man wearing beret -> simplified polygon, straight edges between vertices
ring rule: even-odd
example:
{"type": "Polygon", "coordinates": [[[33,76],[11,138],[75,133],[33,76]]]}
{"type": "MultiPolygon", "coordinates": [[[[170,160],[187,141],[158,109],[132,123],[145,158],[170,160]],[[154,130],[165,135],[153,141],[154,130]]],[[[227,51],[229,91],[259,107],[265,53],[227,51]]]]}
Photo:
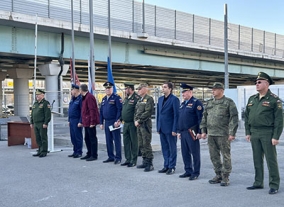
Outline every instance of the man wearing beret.
{"type": "Polygon", "coordinates": [[[121,166],[125,166],[132,167],[136,166],[138,153],[138,145],[137,132],[136,128],[134,124],[134,117],[135,107],[140,97],[138,95],[134,90],[134,84],[129,82],[125,83],[124,82],[125,88],[125,92],[126,96],[123,102],[122,107],[122,111],[121,120],[122,120],[124,124],[123,129],[123,137],[124,149],[125,157],[126,161],[125,162],[121,164],[121,166]]]}
{"type": "Polygon", "coordinates": [[[113,83],[109,82],[105,82],[103,85],[105,88],[106,95],[102,100],[100,111],[100,128],[105,130],[106,141],[108,157],[104,162],[103,160],[104,163],[113,162],[115,163],[113,164],[120,164],[122,159],[121,152],[121,137],[120,132],[121,132],[120,128],[112,131],[110,131],[109,127],[112,126],[115,128],[119,128],[119,123],[121,116],[122,104],[122,100],[120,96],[114,93],[113,92],[113,83]],[[114,155],[114,144],[115,146],[116,155],[114,155]]]}
{"type": "Polygon", "coordinates": [[[269,87],[273,82],[269,75],[263,72],[259,72],[255,82],[258,93],[250,97],[247,104],[245,114],[245,128],[247,141],[251,142],[255,172],[255,179],[253,185],[246,188],[249,190],[262,189],[263,187],[264,174],[263,157],[265,155],[269,173],[269,188],[270,186],[269,194],[275,194],[278,192],[280,181],[279,170],[277,160],[277,156],[276,147],[279,143],[279,139],[283,129],[283,114],[282,103],[278,96],[277,96],[270,91],[269,87]]]}
{"type": "Polygon", "coordinates": [[[82,97],[79,90],[79,86],[74,84],[72,84],[71,93],[72,97],[69,104],[68,115],[68,121],[70,129],[71,143],[72,141],[73,147],[73,152],[70,156],[69,154],[68,157],[78,158],[82,156],[83,141],[82,128],[81,124],[82,122],[81,112],[82,106],[82,97]]]}
{"type": "Polygon", "coordinates": [[[152,137],[152,123],[151,116],[154,110],[154,101],[152,97],[147,94],[148,90],[148,85],[146,84],[140,84],[137,89],[138,90],[138,94],[141,98],[138,101],[135,108],[134,121],[136,128],[137,126],[138,145],[141,150],[143,160],[142,164],[137,166],[137,168],[143,169],[144,167],[144,171],[147,172],[154,170],[153,163],[153,155],[151,143],[152,137]]]}
{"type": "Polygon", "coordinates": [[[185,173],[179,176],[181,178],[185,178],[189,177],[189,180],[195,180],[199,177],[200,173],[200,168],[201,164],[200,157],[200,144],[199,139],[201,134],[199,125],[202,119],[202,114],[204,109],[202,104],[200,100],[199,100],[193,96],[193,87],[184,83],[179,84],[183,90],[182,91],[183,101],[180,106],[179,110],[178,131],[178,136],[181,140],[181,149],[184,166],[185,173]],[[193,130],[195,134],[190,133],[190,130],[193,130]]]}
{"type": "Polygon", "coordinates": [[[206,135],[208,135],[208,140],[209,152],[211,160],[213,164],[216,175],[213,179],[209,180],[209,184],[215,184],[220,183],[221,186],[227,186],[230,184],[229,177],[232,169],[231,160],[231,143],[235,138],[236,133],[238,126],[238,113],[237,108],[233,100],[229,98],[224,96],[224,85],[219,82],[214,82],[212,92],[214,98],[209,100],[205,109],[203,113],[203,117],[200,126],[202,134],[202,138],[206,139],[206,135]],[[223,163],[221,162],[220,151],[223,157],[223,163]]]}
{"type": "Polygon", "coordinates": [[[82,123],[77,126],[83,126],[85,131],[85,141],[87,149],[87,153],[86,156],[82,157],[81,160],[92,161],[93,161],[97,160],[98,156],[98,143],[96,127],[99,123],[99,112],[96,99],[93,94],[91,94],[88,90],[88,86],[85,84],[81,84],[80,87],[80,92],[82,96],[82,106],[81,111],[82,123]]]}
{"type": "Polygon", "coordinates": [[[158,99],[157,110],[157,119],[156,117],[157,132],[159,133],[160,137],[161,146],[164,160],[163,168],[157,172],[161,173],[165,173],[169,175],[173,174],[175,171],[177,156],[177,132],[179,112],[179,100],[176,96],[172,94],[174,87],[173,83],[169,82],[165,82],[162,86],[162,92],[165,94],[158,99]]]}
{"type": "Polygon", "coordinates": [[[51,108],[50,103],[46,100],[45,99],[45,91],[37,88],[36,93],[36,100],[33,105],[32,108],[30,124],[31,128],[34,128],[34,132],[36,137],[36,141],[39,148],[37,153],[32,156],[46,157],[48,150],[48,142],[47,131],[48,123],[50,122],[51,118],[51,108]]]}

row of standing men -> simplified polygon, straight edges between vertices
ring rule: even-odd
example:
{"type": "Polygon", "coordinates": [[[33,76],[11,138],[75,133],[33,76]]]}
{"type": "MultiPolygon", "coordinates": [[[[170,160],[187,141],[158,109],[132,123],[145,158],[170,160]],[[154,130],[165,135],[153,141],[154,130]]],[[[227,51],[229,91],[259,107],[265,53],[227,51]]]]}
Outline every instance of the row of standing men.
{"type": "MultiPolygon", "coordinates": [[[[178,98],[171,93],[174,87],[171,82],[167,82],[161,87],[164,95],[159,98],[157,106],[157,132],[159,133],[164,161],[163,168],[157,172],[170,175],[175,172],[177,153],[177,138],[181,138],[181,149],[185,172],[178,177],[196,180],[200,174],[200,138],[208,138],[209,153],[216,175],[208,183],[213,184],[220,183],[221,187],[230,185],[229,176],[232,170],[231,159],[231,143],[235,138],[238,125],[238,112],[234,101],[224,95],[224,84],[217,82],[212,85],[212,97],[204,109],[202,102],[193,96],[193,87],[187,84],[181,83],[183,101],[181,105],[178,98]],[[223,155],[223,162],[220,160],[223,155]]],[[[70,133],[73,146],[73,154],[68,156],[88,161],[98,160],[98,140],[96,134],[96,125],[100,125],[101,130],[105,130],[108,159],[104,163],[112,162],[130,167],[136,166],[137,162],[138,151],[141,150],[143,162],[136,168],[143,168],[145,172],[154,170],[153,163],[153,154],[151,145],[152,133],[152,122],[151,118],[154,108],[154,99],[147,94],[148,90],[147,84],[140,84],[138,88],[138,95],[134,89],[134,84],[125,82],[125,92],[127,96],[123,101],[119,95],[113,93],[113,85],[110,81],[104,84],[106,95],[102,101],[99,111],[95,97],[89,92],[86,84],[72,86],[72,98],[69,105],[69,112],[68,121],[70,125],[70,133]],[[126,162],[122,163],[120,129],[123,125],[123,139],[126,162]],[[83,140],[82,127],[84,127],[87,152],[86,156],[82,157],[83,140]]],[[[245,113],[246,140],[251,142],[255,169],[255,183],[246,189],[250,190],[263,189],[263,155],[266,156],[269,172],[269,194],[276,194],[279,188],[280,180],[275,146],[279,143],[279,138],[283,129],[282,101],[268,89],[273,82],[267,73],[259,72],[255,82],[258,93],[249,98],[245,113]]],[[[47,152],[47,140],[45,134],[49,120],[50,104],[43,98],[44,91],[37,90],[37,100],[33,106],[31,118],[31,125],[35,130],[39,151],[33,156],[45,157],[47,152]]]]}

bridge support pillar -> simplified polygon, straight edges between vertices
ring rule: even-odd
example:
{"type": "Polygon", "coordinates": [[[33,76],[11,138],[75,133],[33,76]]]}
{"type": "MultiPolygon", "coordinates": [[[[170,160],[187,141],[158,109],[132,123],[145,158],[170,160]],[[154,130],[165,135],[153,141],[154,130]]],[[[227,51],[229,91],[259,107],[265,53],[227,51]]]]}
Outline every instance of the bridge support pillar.
{"type": "MultiPolygon", "coordinates": [[[[51,63],[38,66],[39,70],[44,77],[45,75],[45,88],[46,92],[45,96],[46,100],[48,100],[52,106],[52,111],[58,112],[59,114],[59,108],[62,107],[61,98],[63,96],[62,91],[59,91],[58,87],[59,83],[61,85],[59,82],[58,76],[61,70],[61,67],[58,61],[52,61],[51,63]]],[[[64,65],[63,68],[61,75],[66,75],[69,65],[64,65]]]]}
{"type": "MultiPolygon", "coordinates": [[[[0,84],[1,88],[3,88],[2,83],[2,81],[4,81],[6,77],[7,73],[5,72],[0,72],[0,84]]],[[[3,102],[3,91],[4,90],[0,89],[0,98],[1,102],[3,102]]],[[[0,111],[2,115],[2,103],[0,105],[0,111]]]]}
{"type": "Polygon", "coordinates": [[[31,79],[33,75],[33,70],[28,68],[30,67],[27,65],[21,64],[20,64],[13,66],[16,68],[12,69],[9,69],[8,71],[10,79],[11,78],[13,78],[14,90],[14,115],[18,116],[25,117],[30,115],[29,104],[30,106],[29,99],[29,79],[31,79]]]}

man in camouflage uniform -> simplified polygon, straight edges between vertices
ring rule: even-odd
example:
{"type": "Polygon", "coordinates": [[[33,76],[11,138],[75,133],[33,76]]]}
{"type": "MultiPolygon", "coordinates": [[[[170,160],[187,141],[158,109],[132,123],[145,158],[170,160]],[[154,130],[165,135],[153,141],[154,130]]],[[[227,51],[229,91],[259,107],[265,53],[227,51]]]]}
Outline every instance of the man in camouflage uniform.
{"type": "Polygon", "coordinates": [[[154,170],[153,163],[152,164],[153,158],[153,154],[151,145],[152,135],[152,125],[151,116],[154,109],[154,101],[152,97],[147,94],[148,91],[147,84],[140,84],[138,88],[137,87],[138,93],[141,97],[137,103],[136,105],[134,117],[135,125],[137,128],[138,144],[141,150],[143,161],[144,162],[140,165],[136,167],[139,168],[145,168],[144,171],[146,172],[154,170]]]}
{"type": "Polygon", "coordinates": [[[278,192],[280,181],[279,170],[277,160],[276,144],[277,146],[283,129],[283,112],[281,100],[269,90],[269,85],[273,84],[273,82],[269,75],[263,72],[260,72],[255,82],[258,93],[249,98],[245,113],[245,121],[246,139],[251,143],[253,154],[255,173],[255,180],[252,186],[246,188],[249,190],[262,189],[263,187],[264,174],[263,159],[263,155],[265,155],[269,173],[269,188],[270,186],[269,194],[275,194],[278,192]]]}
{"type": "Polygon", "coordinates": [[[123,129],[123,135],[124,151],[126,160],[125,162],[120,165],[122,166],[132,167],[136,166],[137,159],[138,153],[138,143],[137,132],[136,128],[134,124],[134,117],[135,107],[140,97],[137,94],[134,90],[134,84],[132,83],[125,83],[125,92],[127,96],[125,98],[122,105],[122,111],[121,120],[122,120],[124,124],[123,129]]]}
{"type": "Polygon", "coordinates": [[[48,123],[50,122],[51,118],[51,107],[49,102],[44,98],[45,94],[44,90],[38,89],[36,91],[36,99],[37,101],[33,104],[32,109],[31,115],[30,126],[32,128],[34,128],[34,132],[36,137],[36,141],[39,148],[38,152],[32,156],[46,157],[48,150],[48,142],[47,131],[48,123]]]}
{"type": "Polygon", "coordinates": [[[213,164],[216,175],[213,179],[209,180],[209,183],[212,184],[221,183],[220,186],[228,186],[230,182],[229,181],[229,176],[231,172],[232,168],[231,162],[230,143],[232,141],[235,139],[235,135],[238,127],[238,112],[235,104],[233,100],[224,96],[224,84],[217,82],[213,84],[212,94],[214,98],[209,100],[205,109],[203,113],[203,117],[200,126],[202,134],[202,138],[206,139],[206,133],[208,136],[208,142],[210,157],[213,164]],[[223,156],[223,163],[221,162],[220,155],[220,151],[223,156]]]}

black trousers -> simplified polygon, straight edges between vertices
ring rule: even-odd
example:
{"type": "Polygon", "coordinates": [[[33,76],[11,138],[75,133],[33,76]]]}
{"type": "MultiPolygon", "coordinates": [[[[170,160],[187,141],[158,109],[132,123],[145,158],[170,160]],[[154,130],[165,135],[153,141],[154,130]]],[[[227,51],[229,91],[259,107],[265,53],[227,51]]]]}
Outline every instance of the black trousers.
{"type": "Polygon", "coordinates": [[[98,140],[96,134],[96,127],[91,127],[93,128],[87,127],[85,127],[85,141],[87,149],[87,155],[96,158],[98,157],[98,140]]]}

